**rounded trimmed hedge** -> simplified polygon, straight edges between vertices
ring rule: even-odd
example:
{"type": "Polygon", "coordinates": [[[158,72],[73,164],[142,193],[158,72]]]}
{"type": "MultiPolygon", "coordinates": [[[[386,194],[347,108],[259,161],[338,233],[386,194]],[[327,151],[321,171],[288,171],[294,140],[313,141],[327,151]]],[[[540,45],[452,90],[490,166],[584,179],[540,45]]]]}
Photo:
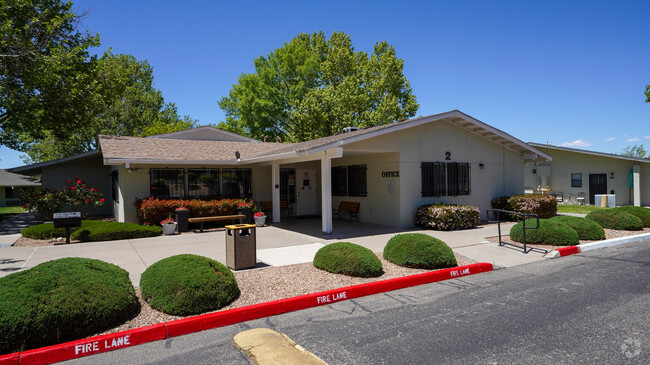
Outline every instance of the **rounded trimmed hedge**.
{"type": "Polygon", "coordinates": [[[206,257],[189,254],[181,254],[158,261],[145,270],[141,277],[140,285],[142,296],[153,308],[172,315],[191,315],[219,309],[231,303],[239,294],[239,289],[235,277],[229,268],[218,262],[206,257]]]}
{"type": "Polygon", "coordinates": [[[397,265],[411,268],[438,269],[458,266],[453,251],[443,241],[425,234],[417,233],[398,234],[390,239],[384,249],[383,253],[383,257],[387,260],[397,265]]]}
{"type": "Polygon", "coordinates": [[[585,218],[570,216],[557,216],[550,219],[550,221],[557,222],[565,224],[576,231],[580,240],[600,240],[605,239],[605,233],[603,228],[597,223],[591,220],[585,218]]]}
{"type": "Polygon", "coordinates": [[[634,231],[643,229],[643,221],[638,217],[620,210],[615,210],[618,208],[611,208],[609,209],[603,209],[594,211],[588,214],[586,218],[594,221],[601,225],[602,227],[617,230],[627,230],[634,231]]]}
{"type": "Polygon", "coordinates": [[[317,268],[332,273],[341,274],[358,277],[377,277],[383,274],[382,264],[378,257],[370,250],[357,244],[346,242],[338,242],[326,246],[318,250],[314,258],[313,264],[317,268]]]}
{"type": "Polygon", "coordinates": [[[113,222],[98,222],[98,223],[87,226],[77,230],[71,234],[71,239],[75,240],[79,240],[83,242],[102,241],[152,237],[161,235],[163,231],[161,226],[145,226],[131,223],[113,222]]]}
{"type": "Polygon", "coordinates": [[[11,274],[0,279],[0,354],[8,353],[60,343],[85,337],[123,323],[137,314],[140,306],[127,271],[115,265],[98,260],[82,258],[64,258],[43,263],[27,270],[11,274]]]}
{"type": "MultiPolygon", "coordinates": [[[[539,229],[526,229],[526,244],[542,244],[558,246],[564,246],[577,245],[579,242],[579,235],[574,229],[565,224],[547,219],[539,219],[539,229]]],[[[512,227],[509,234],[512,240],[523,243],[523,223],[519,222],[512,227]]],[[[528,219],[525,224],[530,227],[535,226],[537,220],[533,219],[528,219]]]]}
{"type": "Polygon", "coordinates": [[[638,206],[624,206],[620,207],[613,208],[613,210],[631,214],[641,219],[642,223],[644,227],[650,227],[650,209],[638,206]]]}

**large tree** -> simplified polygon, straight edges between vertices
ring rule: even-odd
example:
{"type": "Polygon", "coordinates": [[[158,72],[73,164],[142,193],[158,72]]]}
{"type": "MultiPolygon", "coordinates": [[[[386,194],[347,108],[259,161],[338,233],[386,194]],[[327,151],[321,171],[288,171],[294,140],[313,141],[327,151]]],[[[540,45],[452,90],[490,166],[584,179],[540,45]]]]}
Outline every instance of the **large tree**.
{"type": "Polygon", "coordinates": [[[647,157],[647,152],[642,144],[638,144],[640,145],[632,145],[625,148],[623,150],[620,154],[624,156],[643,158],[647,157]]]}
{"type": "Polygon", "coordinates": [[[254,60],[255,72],[241,75],[226,97],[219,100],[219,106],[226,112],[226,121],[220,123],[218,127],[261,140],[266,135],[273,137],[281,137],[286,141],[302,141],[330,135],[341,132],[344,127],[353,126],[363,127],[383,124],[415,115],[419,107],[410,85],[403,73],[404,60],[396,57],[395,49],[385,41],[376,43],[371,54],[354,50],[350,36],[342,32],[334,32],[328,40],[322,31],[314,34],[301,34],[266,56],[261,56],[254,60]]]}
{"type": "Polygon", "coordinates": [[[64,137],[69,129],[82,127],[94,111],[86,107],[88,98],[95,94],[95,84],[91,70],[94,66],[95,57],[89,57],[88,48],[99,45],[99,36],[79,31],[80,17],[71,10],[72,4],[58,0],[0,0],[0,144],[13,148],[20,148],[23,135],[28,134],[35,138],[43,138],[49,135],[64,137]]]}
{"type": "Polygon", "coordinates": [[[645,95],[646,97],[646,102],[650,102],[650,85],[646,85],[645,95]]]}
{"type": "Polygon", "coordinates": [[[36,162],[64,157],[96,148],[96,135],[103,134],[133,136],[146,136],[188,129],[196,126],[197,122],[188,116],[181,119],[174,103],[165,103],[161,92],[153,87],[153,69],[147,61],[138,60],[133,55],[114,54],[109,51],[96,62],[95,68],[92,72],[96,90],[95,99],[87,100],[87,106],[94,111],[91,117],[86,120],[83,128],[69,129],[64,136],[58,136],[46,130],[43,138],[34,139],[30,134],[22,134],[23,150],[27,155],[22,157],[25,162],[36,162]]]}

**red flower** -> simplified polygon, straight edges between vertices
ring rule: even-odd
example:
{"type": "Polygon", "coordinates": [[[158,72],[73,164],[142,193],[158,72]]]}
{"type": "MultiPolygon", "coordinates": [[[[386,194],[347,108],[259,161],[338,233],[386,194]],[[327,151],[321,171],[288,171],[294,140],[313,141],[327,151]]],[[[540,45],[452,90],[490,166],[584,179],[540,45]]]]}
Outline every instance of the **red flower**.
{"type": "Polygon", "coordinates": [[[100,199],[100,202],[104,202],[105,201],[102,197],[102,199],[100,199]]]}
{"type": "Polygon", "coordinates": [[[92,201],[90,199],[86,199],[86,203],[90,203],[92,201]]]}
{"type": "Polygon", "coordinates": [[[23,205],[22,208],[25,209],[28,207],[25,205],[23,205]]]}
{"type": "Polygon", "coordinates": [[[75,177],[75,180],[79,180],[79,178],[77,177],[75,177]]]}
{"type": "Polygon", "coordinates": [[[73,180],[68,180],[68,183],[71,183],[72,181],[73,180]]]}
{"type": "Polygon", "coordinates": [[[75,187],[74,186],[69,189],[74,190],[75,190],[75,187]]]}
{"type": "Polygon", "coordinates": [[[94,188],[89,189],[92,191],[90,192],[94,192],[95,191],[94,188]]]}
{"type": "Polygon", "coordinates": [[[77,184],[81,184],[82,183],[81,180],[77,180],[77,184]]]}

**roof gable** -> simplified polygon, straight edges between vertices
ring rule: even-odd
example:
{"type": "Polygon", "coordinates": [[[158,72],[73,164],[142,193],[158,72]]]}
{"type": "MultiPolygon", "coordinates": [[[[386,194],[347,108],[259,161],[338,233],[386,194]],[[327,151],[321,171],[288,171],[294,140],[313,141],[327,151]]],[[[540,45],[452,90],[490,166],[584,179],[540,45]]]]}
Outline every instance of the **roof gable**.
{"type": "Polygon", "coordinates": [[[194,140],[224,141],[247,142],[260,142],[260,141],[230,132],[211,126],[203,126],[186,130],[150,136],[145,138],[177,139],[194,140]]]}
{"type": "Polygon", "coordinates": [[[639,162],[650,163],[650,159],[635,157],[621,155],[617,154],[586,150],[571,148],[539,143],[529,142],[529,144],[535,147],[540,148],[556,150],[577,153],[593,155],[597,156],[613,158],[617,159],[634,161],[639,162]]]}

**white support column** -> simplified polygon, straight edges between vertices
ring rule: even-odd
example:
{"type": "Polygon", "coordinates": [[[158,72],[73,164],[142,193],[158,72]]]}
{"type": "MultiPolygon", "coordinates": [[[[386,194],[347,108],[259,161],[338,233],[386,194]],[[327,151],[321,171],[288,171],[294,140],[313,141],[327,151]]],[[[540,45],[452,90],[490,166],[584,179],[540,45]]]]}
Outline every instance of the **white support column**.
{"type": "Polygon", "coordinates": [[[636,206],[641,206],[641,195],[640,172],[640,164],[634,164],[633,167],[633,205],[636,206]]]}
{"type": "Polygon", "coordinates": [[[273,222],[276,223],[280,222],[280,175],[279,164],[276,160],[272,164],[272,208],[273,222]]]}
{"type": "Polygon", "coordinates": [[[331,172],[331,159],[325,150],[321,159],[321,181],[322,211],[322,230],[324,234],[332,234],[332,205],[331,172]]]}

